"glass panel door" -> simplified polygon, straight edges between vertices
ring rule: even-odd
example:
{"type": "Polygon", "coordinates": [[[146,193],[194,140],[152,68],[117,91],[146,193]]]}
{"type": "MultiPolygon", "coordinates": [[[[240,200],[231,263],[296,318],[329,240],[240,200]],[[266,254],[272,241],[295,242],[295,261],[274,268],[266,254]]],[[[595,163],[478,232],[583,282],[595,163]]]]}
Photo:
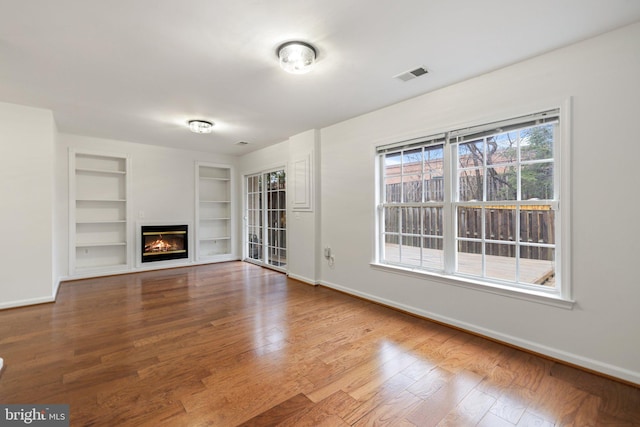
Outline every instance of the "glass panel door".
{"type": "Polygon", "coordinates": [[[268,220],[267,227],[267,243],[268,255],[266,261],[268,265],[285,268],[287,264],[286,237],[286,193],[285,174],[284,170],[278,170],[276,171],[267,173],[263,176],[266,184],[266,216],[268,220]]]}
{"type": "Polygon", "coordinates": [[[247,183],[246,187],[247,191],[247,209],[246,252],[246,258],[260,262],[262,261],[263,257],[262,242],[264,241],[263,234],[262,183],[262,176],[261,174],[246,177],[247,183]]]}
{"type": "Polygon", "coordinates": [[[252,175],[246,177],[246,237],[245,245],[246,253],[245,259],[263,265],[271,266],[280,269],[286,269],[287,262],[286,209],[286,178],[284,168],[273,171],[252,175]]]}

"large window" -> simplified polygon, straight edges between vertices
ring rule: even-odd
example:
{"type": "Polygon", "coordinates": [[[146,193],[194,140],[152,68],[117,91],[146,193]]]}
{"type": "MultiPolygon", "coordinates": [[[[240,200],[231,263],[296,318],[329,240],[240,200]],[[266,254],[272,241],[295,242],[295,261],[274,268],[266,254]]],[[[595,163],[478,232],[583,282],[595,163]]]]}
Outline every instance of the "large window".
{"type": "Polygon", "coordinates": [[[379,147],[380,186],[378,217],[378,263],[416,271],[432,272],[473,282],[560,295],[561,291],[559,238],[561,226],[560,215],[561,165],[559,161],[560,133],[560,115],[558,109],[480,126],[451,131],[425,138],[379,147]]]}

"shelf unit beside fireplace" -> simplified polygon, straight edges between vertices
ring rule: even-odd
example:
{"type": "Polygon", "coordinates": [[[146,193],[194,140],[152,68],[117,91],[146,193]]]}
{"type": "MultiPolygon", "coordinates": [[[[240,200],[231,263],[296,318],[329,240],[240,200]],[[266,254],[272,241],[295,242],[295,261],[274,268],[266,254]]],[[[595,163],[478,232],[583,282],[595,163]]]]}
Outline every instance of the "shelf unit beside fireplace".
{"type": "Polygon", "coordinates": [[[230,166],[197,162],[196,169],[196,256],[199,261],[233,260],[233,244],[231,236],[232,224],[232,203],[231,199],[232,179],[232,170],[230,166]]]}
{"type": "Polygon", "coordinates": [[[128,179],[129,159],[124,156],[70,150],[70,248],[70,275],[89,274],[93,272],[115,271],[126,270],[129,266],[128,217],[127,210],[128,179]]]}

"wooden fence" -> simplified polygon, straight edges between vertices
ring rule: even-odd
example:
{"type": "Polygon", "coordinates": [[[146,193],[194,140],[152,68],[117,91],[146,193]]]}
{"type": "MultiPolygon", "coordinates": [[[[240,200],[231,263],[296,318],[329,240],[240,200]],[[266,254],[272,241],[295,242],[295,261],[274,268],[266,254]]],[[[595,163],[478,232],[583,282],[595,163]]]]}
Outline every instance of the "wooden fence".
{"type": "MultiPolygon", "coordinates": [[[[509,257],[515,257],[516,246],[508,243],[515,241],[518,234],[520,238],[520,254],[521,258],[552,261],[554,257],[553,249],[526,245],[526,243],[555,244],[554,212],[545,205],[521,206],[519,230],[516,230],[516,218],[517,212],[514,206],[493,206],[485,207],[485,239],[493,241],[486,243],[485,254],[509,257]]],[[[385,229],[389,232],[402,234],[402,243],[397,235],[387,235],[387,243],[400,243],[409,246],[438,249],[442,249],[443,239],[437,236],[443,236],[443,216],[441,208],[427,207],[392,207],[385,210],[385,229]]],[[[482,207],[459,207],[457,211],[457,223],[459,238],[482,239],[482,207]]],[[[481,242],[460,240],[457,248],[461,252],[478,254],[482,252],[481,242]]],[[[388,196],[394,197],[400,190],[400,184],[387,185],[388,196]]],[[[409,183],[409,191],[420,191],[415,182],[409,183]]]]}

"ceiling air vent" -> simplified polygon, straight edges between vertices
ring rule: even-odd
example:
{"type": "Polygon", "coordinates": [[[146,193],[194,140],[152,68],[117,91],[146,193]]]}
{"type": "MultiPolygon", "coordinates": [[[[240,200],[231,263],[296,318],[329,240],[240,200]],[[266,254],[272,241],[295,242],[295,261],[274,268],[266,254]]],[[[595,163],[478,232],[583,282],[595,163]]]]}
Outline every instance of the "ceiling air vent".
{"type": "Polygon", "coordinates": [[[234,144],[236,145],[248,145],[249,143],[245,141],[239,141],[234,144]]]}
{"type": "Polygon", "coordinates": [[[420,76],[424,75],[428,73],[427,69],[423,67],[420,67],[415,69],[401,73],[393,77],[406,82],[420,76]]]}

